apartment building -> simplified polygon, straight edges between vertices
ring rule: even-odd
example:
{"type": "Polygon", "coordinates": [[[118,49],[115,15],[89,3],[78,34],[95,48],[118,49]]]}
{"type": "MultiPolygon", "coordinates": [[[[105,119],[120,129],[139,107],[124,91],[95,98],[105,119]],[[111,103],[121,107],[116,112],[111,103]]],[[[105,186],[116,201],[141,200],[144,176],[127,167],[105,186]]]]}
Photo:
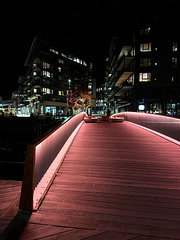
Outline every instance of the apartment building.
{"type": "Polygon", "coordinates": [[[112,41],[110,49],[110,56],[113,52],[115,48],[117,53],[113,54],[114,61],[111,57],[107,63],[106,77],[106,81],[108,93],[107,101],[110,107],[113,112],[128,111],[139,111],[176,116],[180,116],[180,70],[179,66],[180,54],[180,42],[178,36],[169,33],[164,25],[156,22],[156,23],[141,26],[137,26],[132,41],[121,47],[117,40],[115,46],[112,41]],[[112,49],[112,43],[114,47],[112,49]]]}
{"type": "Polygon", "coordinates": [[[23,102],[26,107],[26,111],[35,115],[66,115],[68,110],[66,102],[66,97],[67,91],[71,91],[79,87],[83,87],[88,88],[90,92],[93,91],[92,64],[85,61],[71,54],[54,47],[49,43],[43,40],[36,37],[33,42],[24,65],[28,68],[25,76],[19,78],[19,90],[21,98],[23,102]]]}

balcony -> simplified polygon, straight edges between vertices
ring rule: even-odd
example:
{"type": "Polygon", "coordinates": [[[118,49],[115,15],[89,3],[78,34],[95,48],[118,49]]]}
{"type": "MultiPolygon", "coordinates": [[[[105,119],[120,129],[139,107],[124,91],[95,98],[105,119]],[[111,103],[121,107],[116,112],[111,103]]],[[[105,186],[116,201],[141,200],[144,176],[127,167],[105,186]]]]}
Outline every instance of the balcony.
{"type": "Polygon", "coordinates": [[[133,87],[132,83],[125,82],[118,88],[118,92],[117,90],[114,96],[117,97],[118,97],[129,91],[133,89],[133,87]]]}
{"type": "Polygon", "coordinates": [[[118,57],[118,60],[116,61],[120,62],[123,57],[132,56],[134,55],[133,51],[131,50],[133,50],[133,46],[123,46],[120,53],[118,57]]]}
{"type": "Polygon", "coordinates": [[[118,105],[122,105],[127,104],[133,101],[132,100],[130,97],[122,97],[120,98],[118,97],[114,99],[116,99],[116,104],[118,105]]]}
{"type": "Polygon", "coordinates": [[[133,87],[132,82],[130,82],[128,83],[127,81],[122,84],[118,86],[114,86],[111,91],[110,90],[108,94],[109,100],[113,98],[116,99],[121,96],[125,93],[126,93],[133,89],[133,87]]]}
{"type": "Polygon", "coordinates": [[[115,86],[120,86],[121,85],[131,77],[131,74],[132,76],[134,72],[132,71],[123,71],[125,72],[121,72],[119,77],[115,84],[115,86]]]}
{"type": "Polygon", "coordinates": [[[124,56],[122,60],[120,62],[117,67],[117,71],[122,71],[127,69],[127,67],[128,69],[134,59],[134,56],[124,56]]]}

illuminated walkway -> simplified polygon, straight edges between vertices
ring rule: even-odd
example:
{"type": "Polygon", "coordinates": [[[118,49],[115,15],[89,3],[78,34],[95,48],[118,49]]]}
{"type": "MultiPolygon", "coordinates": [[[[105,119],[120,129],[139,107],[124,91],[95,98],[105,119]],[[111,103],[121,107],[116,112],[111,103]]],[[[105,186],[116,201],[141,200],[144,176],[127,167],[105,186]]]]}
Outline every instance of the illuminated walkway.
{"type": "Polygon", "coordinates": [[[24,230],[21,235],[20,239],[73,239],[111,239],[109,240],[118,239],[124,240],[131,239],[141,240],[148,239],[180,239],[180,146],[177,145],[141,128],[126,122],[120,123],[110,123],[84,123],[77,135],[56,177],[43,202],[37,212],[33,212],[24,230]]]}

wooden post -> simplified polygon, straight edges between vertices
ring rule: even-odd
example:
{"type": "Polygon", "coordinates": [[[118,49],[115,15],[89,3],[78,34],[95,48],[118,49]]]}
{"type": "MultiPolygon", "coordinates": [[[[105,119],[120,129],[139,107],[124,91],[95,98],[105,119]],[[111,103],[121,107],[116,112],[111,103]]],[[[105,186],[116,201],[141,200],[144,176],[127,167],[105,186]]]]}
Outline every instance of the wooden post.
{"type": "Polygon", "coordinates": [[[19,209],[25,211],[32,212],[33,208],[33,201],[34,183],[34,178],[35,160],[35,145],[33,144],[28,144],[27,149],[26,161],[25,166],[23,178],[22,188],[21,192],[20,203],[19,209]]]}

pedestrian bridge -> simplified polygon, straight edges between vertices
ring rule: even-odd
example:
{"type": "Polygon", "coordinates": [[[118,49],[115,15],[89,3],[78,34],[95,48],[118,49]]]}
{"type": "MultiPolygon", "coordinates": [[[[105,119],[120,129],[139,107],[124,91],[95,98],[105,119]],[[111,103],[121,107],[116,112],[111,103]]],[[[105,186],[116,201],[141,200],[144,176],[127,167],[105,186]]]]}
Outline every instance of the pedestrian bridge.
{"type": "Polygon", "coordinates": [[[21,233],[20,239],[129,239],[171,239],[180,239],[180,119],[143,113],[127,112],[113,115],[124,117],[124,122],[101,121],[94,123],[86,123],[82,120],[87,114],[81,113],[71,118],[58,128],[43,138],[28,145],[26,161],[19,208],[21,213],[26,212],[31,213],[25,226],[21,233]]]}

